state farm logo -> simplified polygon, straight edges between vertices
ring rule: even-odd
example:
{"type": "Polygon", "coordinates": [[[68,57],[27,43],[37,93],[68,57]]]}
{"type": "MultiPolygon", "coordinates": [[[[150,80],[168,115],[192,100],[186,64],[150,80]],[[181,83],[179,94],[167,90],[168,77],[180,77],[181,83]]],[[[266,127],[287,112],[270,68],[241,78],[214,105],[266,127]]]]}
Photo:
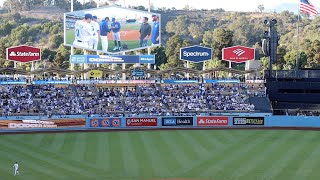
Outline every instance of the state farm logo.
{"type": "Polygon", "coordinates": [[[41,54],[39,53],[25,52],[17,52],[17,53],[13,51],[10,51],[12,52],[8,55],[11,56],[38,56],[41,54]]]}
{"type": "Polygon", "coordinates": [[[13,51],[8,55],[11,56],[17,56],[17,54],[13,51]]]}
{"type": "Polygon", "coordinates": [[[227,120],[225,120],[215,119],[217,120],[213,119],[214,120],[208,119],[204,119],[206,120],[201,119],[199,122],[199,124],[209,124],[214,123],[212,124],[217,123],[227,123],[227,120]]]}
{"type": "Polygon", "coordinates": [[[32,46],[21,45],[23,46],[19,46],[7,48],[7,60],[10,60],[22,63],[25,63],[34,61],[41,60],[41,50],[40,48],[30,47],[32,46]]]}
{"type": "Polygon", "coordinates": [[[202,118],[199,122],[199,124],[204,124],[205,122],[202,118]]]}
{"type": "Polygon", "coordinates": [[[197,125],[200,126],[228,126],[229,119],[228,117],[220,116],[218,117],[197,117],[197,125]]]}
{"type": "Polygon", "coordinates": [[[241,49],[237,49],[233,51],[236,55],[240,56],[245,53],[245,51],[241,49]]]}

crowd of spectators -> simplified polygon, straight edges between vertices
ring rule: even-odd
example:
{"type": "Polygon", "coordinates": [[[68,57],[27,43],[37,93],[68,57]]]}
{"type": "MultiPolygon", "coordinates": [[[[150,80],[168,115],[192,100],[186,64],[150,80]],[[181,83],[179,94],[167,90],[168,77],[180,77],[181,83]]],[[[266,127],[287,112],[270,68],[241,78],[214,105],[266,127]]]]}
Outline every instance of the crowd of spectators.
{"type": "Polygon", "coordinates": [[[30,112],[30,110],[34,109],[35,105],[33,101],[32,95],[29,89],[25,87],[21,86],[1,85],[0,88],[0,112],[2,109],[2,114],[6,115],[10,115],[15,113],[19,113],[22,111],[30,112]]]}
{"type": "Polygon", "coordinates": [[[265,91],[263,85],[256,86],[240,83],[232,84],[202,84],[188,85],[170,84],[166,85],[162,84],[152,84],[138,85],[134,87],[101,87],[94,85],[20,85],[3,85],[0,89],[1,96],[0,103],[0,109],[2,114],[7,115],[18,113],[42,113],[48,115],[91,114],[95,114],[108,115],[113,114],[117,115],[126,114],[137,115],[141,114],[160,115],[178,115],[190,113],[197,114],[202,112],[223,111],[242,111],[249,112],[254,111],[255,107],[249,101],[249,96],[265,96],[265,91]]]}
{"type": "Polygon", "coordinates": [[[83,112],[80,105],[79,100],[75,93],[71,88],[71,86],[66,86],[58,87],[51,85],[31,85],[31,88],[33,92],[34,102],[34,103],[38,105],[40,111],[45,113],[46,114],[50,115],[55,114],[80,114],[83,112]]]}
{"type": "Polygon", "coordinates": [[[265,96],[265,91],[263,86],[251,86],[244,84],[227,84],[197,85],[168,85],[162,86],[154,84],[149,85],[140,85],[133,88],[106,88],[102,87],[95,89],[88,89],[91,85],[82,85],[81,87],[86,93],[81,95],[81,99],[84,104],[85,110],[94,114],[99,113],[103,114],[113,112],[126,112],[134,115],[141,114],[164,115],[168,115],[193,112],[228,111],[243,111],[247,112],[254,111],[254,105],[249,103],[249,96],[265,96]]]}

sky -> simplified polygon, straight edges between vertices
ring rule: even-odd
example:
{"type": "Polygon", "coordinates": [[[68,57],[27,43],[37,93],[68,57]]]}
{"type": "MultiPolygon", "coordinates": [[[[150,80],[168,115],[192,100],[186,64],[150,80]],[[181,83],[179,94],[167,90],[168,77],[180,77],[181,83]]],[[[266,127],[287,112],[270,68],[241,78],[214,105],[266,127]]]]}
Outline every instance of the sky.
{"type": "Polygon", "coordinates": [[[114,17],[118,20],[122,19],[141,19],[144,17],[149,17],[150,24],[152,22],[151,15],[153,14],[145,12],[129,11],[126,9],[121,8],[117,7],[110,7],[108,8],[101,8],[90,10],[76,11],[67,13],[67,15],[84,16],[85,13],[89,13],[97,16],[98,20],[99,18],[101,19],[107,17],[114,17]]]}
{"type": "MultiPolygon", "coordinates": [[[[185,5],[189,5],[197,9],[211,9],[222,8],[228,11],[248,11],[252,12],[256,11],[259,4],[263,4],[266,10],[268,9],[271,10],[278,6],[282,4],[291,3],[296,3],[298,7],[299,0],[150,0],[152,4],[156,7],[165,7],[170,8],[174,7],[177,9],[182,9],[185,5]]],[[[142,5],[148,7],[148,0],[118,0],[118,3],[121,4],[131,5],[135,6],[142,5]]],[[[320,8],[320,0],[310,0],[316,7],[320,8]]],[[[90,0],[78,0],[79,2],[88,1],[90,0]]],[[[0,0],[1,5],[5,0],[0,0]]],[[[101,2],[108,0],[100,0],[101,2]]]]}
{"type": "MultiPolygon", "coordinates": [[[[297,4],[297,10],[298,8],[299,0],[150,0],[152,4],[156,7],[165,7],[170,8],[174,7],[177,9],[181,9],[187,5],[188,5],[197,9],[211,9],[222,8],[228,11],[248,11],[252,12],[256,11],[259,4],[263,4],[265,8],[271,10],[280,5],[288,3],[293,3],[297,4]]],[[[118,3],[123,5],[124,1],[128,6],[128,4],[136,6],[139,5],[143,5],[147,7],[148,5],[148,0],[119,0],[118,3]]],[[[320,8],[320,0],[310,0],[315,6],[320,8]]]]}

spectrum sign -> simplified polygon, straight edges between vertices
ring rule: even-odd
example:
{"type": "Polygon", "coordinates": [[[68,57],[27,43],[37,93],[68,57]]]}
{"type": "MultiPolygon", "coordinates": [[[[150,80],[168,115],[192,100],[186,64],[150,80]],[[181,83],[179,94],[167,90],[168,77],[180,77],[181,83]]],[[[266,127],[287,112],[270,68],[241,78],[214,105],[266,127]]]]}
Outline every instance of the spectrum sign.
{"type": "Polygon", "coordinates": [[[212,49],[210,48],[205,47],[196,45],[195,46],[191,46],[182,48],[180,50],[180,60],[190,61],[191,62],[198,63],[213,59],[212,58],[212,49]]]}

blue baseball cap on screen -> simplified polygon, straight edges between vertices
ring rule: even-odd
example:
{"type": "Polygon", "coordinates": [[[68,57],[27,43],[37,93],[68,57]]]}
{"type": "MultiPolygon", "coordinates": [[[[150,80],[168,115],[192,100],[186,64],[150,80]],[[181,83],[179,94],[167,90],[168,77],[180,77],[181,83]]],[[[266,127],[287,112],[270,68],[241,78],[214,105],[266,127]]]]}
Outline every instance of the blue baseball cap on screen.
{"type": "Polygon", "coordinates": [[[92,16],[93,19],[97,19],[97,16],[93,15],[95,16],[92,16]]]}
{"type": "Polygon", "coordinates": [[[85,14],[85,19],[92,19],[92,15],[90,14],[85,14]]]}

